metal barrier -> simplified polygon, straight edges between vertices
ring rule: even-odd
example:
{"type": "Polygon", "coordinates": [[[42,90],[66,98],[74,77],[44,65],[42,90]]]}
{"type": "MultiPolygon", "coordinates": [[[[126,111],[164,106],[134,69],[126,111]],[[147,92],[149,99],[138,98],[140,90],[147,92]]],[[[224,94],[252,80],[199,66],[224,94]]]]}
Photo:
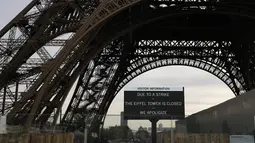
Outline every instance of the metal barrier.
{"type": "Polygon", "coordinates": [[[10,134],[0,134],[0,143],[74,143],[74,135],[71,133],[38,133],[24,134],[22,135],[18,134],[14,134],[8,133],[10,134]]]}
{"type": "MultiPolygon", "coordinates": [[[[182,133],[177,133],[175,134],[174,135],[174,143],[229,143],[229,135],[227,134],[208,134],[204,134],[182,133]]],[[[158,133],[157,143],[170,143],[171,141],[171,136],[170,132],[161,132],[163,133],[158,133]]]]}

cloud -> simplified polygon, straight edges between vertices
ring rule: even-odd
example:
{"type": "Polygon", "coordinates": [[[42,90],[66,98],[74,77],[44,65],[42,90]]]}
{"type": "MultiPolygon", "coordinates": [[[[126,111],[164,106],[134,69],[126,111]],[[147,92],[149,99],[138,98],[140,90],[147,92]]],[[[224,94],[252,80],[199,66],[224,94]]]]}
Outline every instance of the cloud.
{"type": "Polygon", "coordinates": [[[119,114],[123,109],[123,105],[124,97],[123,92],[126,87],[143,86],[170,86],[168,87],[175,86],[173,87],[180,86],[184,86],[185,90],[186,113],[191,114],[204,109],[220,103],[234,97],[234,95],[230,89],[220,80],[214,76],[201,70],[189,67],[174,67],[168,66],[170,67],[159,68],[148,72],[141,75],[134,79],[123,88],[118,94],[115,98],[108,112],[110,114],[119,114]],[[166,74],[170,72],[172,74],[166,74]]]}
{"type": "MultiPolygon", "coordinates": [[[[207,72],[194,68],[189,67],[173,66],[168,66],[170,67],[165,67],[152,70],[141,75],[134,79],[125,86],[118,94],[115,98],[110,107],[108,111],[108,115],[105,122],[105,126],[119,125],[120,119],[119,113],[123,110],[124,92],[123,92],[126,87],[147,86],[164,86],[173,87],[184,86],[185,90],[185,114],[190,115],[218,104],[234,97],[234,95],[232,92],[221,80],[207,72]]],[[[134,120],[132,121],[128,121],[129,125],[132,129],[136,130],[139,126],[150,127],[150,122],[145,120],[134,120]]],[[[157,124],[162,123],[166,126],[170,127],[175,125],[174,121],[164,120],[160,120],[157,124]]]]}

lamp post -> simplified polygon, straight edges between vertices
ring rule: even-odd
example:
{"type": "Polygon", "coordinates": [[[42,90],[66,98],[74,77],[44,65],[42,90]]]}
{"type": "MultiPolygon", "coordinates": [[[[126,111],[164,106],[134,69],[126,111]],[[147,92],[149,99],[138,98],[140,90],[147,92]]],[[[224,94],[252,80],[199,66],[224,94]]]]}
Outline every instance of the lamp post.
{"type": "Polygon", "coordinates": [[[86,123],[85,122],[84,129],[84,143],[87,143],[88,139],[88,131],[86,123]]]}

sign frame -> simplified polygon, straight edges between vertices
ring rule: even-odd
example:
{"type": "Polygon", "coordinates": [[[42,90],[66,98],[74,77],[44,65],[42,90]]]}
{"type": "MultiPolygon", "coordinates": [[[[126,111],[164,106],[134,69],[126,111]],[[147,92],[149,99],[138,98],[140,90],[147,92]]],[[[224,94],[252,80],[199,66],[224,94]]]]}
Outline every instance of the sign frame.
{"type": "Polygon", "coordinates": [[[170,120],[177,119],[184,119],[185,117],[185,104],[184,87],[179,88],[167,87],[133,87],[124,90],[124,119],[127,120],[135,120],[160,119],[165,120],[172,119],[170,120]]]}

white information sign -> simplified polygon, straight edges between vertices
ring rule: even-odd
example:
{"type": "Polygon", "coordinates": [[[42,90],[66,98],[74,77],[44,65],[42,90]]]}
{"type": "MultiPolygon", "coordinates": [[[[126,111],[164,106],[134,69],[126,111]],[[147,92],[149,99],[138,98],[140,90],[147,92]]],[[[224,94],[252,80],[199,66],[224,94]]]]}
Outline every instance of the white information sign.
{"type": "Polygon", "coordinates": [[[254,139],[253,135],[230,135],[230,143],[254,143],[254,139]]]}

